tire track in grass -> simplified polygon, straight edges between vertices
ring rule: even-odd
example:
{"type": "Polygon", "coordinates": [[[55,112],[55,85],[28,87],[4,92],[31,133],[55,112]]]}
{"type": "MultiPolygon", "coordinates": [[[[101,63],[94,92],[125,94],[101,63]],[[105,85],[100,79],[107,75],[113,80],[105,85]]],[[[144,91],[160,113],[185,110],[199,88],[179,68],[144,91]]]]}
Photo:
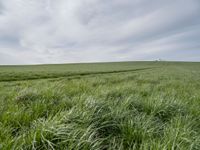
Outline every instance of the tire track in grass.
{"type": "MultiPolygon", "coordinates": [[[[75,78],[80,77],[94,75],[112,74],[120,73],[133,72],[138,71],[149,70],[159,68],[161,67],[148,67],[146,68],[138,68],[136,69],[122,70],[109,71],[103,72],[86,72],[70,74],[62,75],[59,74],[54,76],[42,76],[37,78],[27,77],[23,78],[7,79],[0,79],[0,82],[6,82],[19,81],[34,80],[50,79],[64,78],[68,78],[73,79],[73,77],[75,78]]],[[[33,75],[34,77],[34,74],[33,75]]]]}

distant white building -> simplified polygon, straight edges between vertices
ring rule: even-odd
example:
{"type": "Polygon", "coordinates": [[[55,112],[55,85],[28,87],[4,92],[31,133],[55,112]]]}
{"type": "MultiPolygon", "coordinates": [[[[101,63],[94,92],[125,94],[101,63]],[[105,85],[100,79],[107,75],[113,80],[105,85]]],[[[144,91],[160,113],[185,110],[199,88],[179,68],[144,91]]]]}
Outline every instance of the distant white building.
{"type": "Polygon", "coordinates": [[[165,61],[160,58],[155,60],[156,61],[165,61]]]}

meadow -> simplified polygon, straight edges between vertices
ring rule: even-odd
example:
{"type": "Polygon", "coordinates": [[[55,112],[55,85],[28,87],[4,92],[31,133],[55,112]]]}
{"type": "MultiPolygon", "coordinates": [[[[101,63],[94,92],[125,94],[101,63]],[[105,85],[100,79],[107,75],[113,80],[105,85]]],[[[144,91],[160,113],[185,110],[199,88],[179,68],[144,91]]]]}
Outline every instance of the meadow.
{"type": "Polygon", "coordinates": [[[200,63],[184,62],[154,62],[127,62],[105,63],[68,64],[52,65],[12,66],[0,66],[0,150],[42,150],[47,149],[64,150],[134,150],[200,150],[200,63]]]}

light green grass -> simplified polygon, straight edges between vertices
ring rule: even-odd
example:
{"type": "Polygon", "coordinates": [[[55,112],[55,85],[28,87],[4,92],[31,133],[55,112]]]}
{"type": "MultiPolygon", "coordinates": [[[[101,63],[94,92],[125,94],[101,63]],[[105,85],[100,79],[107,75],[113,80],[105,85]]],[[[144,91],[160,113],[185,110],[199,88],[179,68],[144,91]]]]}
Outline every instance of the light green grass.
{"type": "Polygon", "coordinates": [[[78,149],[83,150],[91,149],[96,150],[117,149],[124,150],[128,149],[143,150],[170,150],[174,149],[183,150],[200,150],[200,63],[153,62],[127,62],[123,63],[76,64],[66,65],[50,65],[28,66],[0,66],[0,149],[4,150],[17,149],[56,149],[60,150],[67,149],[78,149]]]}

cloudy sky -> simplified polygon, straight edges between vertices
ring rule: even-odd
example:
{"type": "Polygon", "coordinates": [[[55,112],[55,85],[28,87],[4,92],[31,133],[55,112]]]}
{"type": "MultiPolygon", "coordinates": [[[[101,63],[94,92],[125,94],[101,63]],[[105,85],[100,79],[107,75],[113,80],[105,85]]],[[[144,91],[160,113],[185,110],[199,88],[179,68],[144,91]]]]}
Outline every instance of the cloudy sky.
{"type": "Polygon", "coordinates": [[[0,64],[27,64],[50,63],[87,62],[111,61],[142,60],[154,60],[160,58],[165,60],[192,61],[200,61],[200,0],[107,0],[0,0],[0,64]]]}

